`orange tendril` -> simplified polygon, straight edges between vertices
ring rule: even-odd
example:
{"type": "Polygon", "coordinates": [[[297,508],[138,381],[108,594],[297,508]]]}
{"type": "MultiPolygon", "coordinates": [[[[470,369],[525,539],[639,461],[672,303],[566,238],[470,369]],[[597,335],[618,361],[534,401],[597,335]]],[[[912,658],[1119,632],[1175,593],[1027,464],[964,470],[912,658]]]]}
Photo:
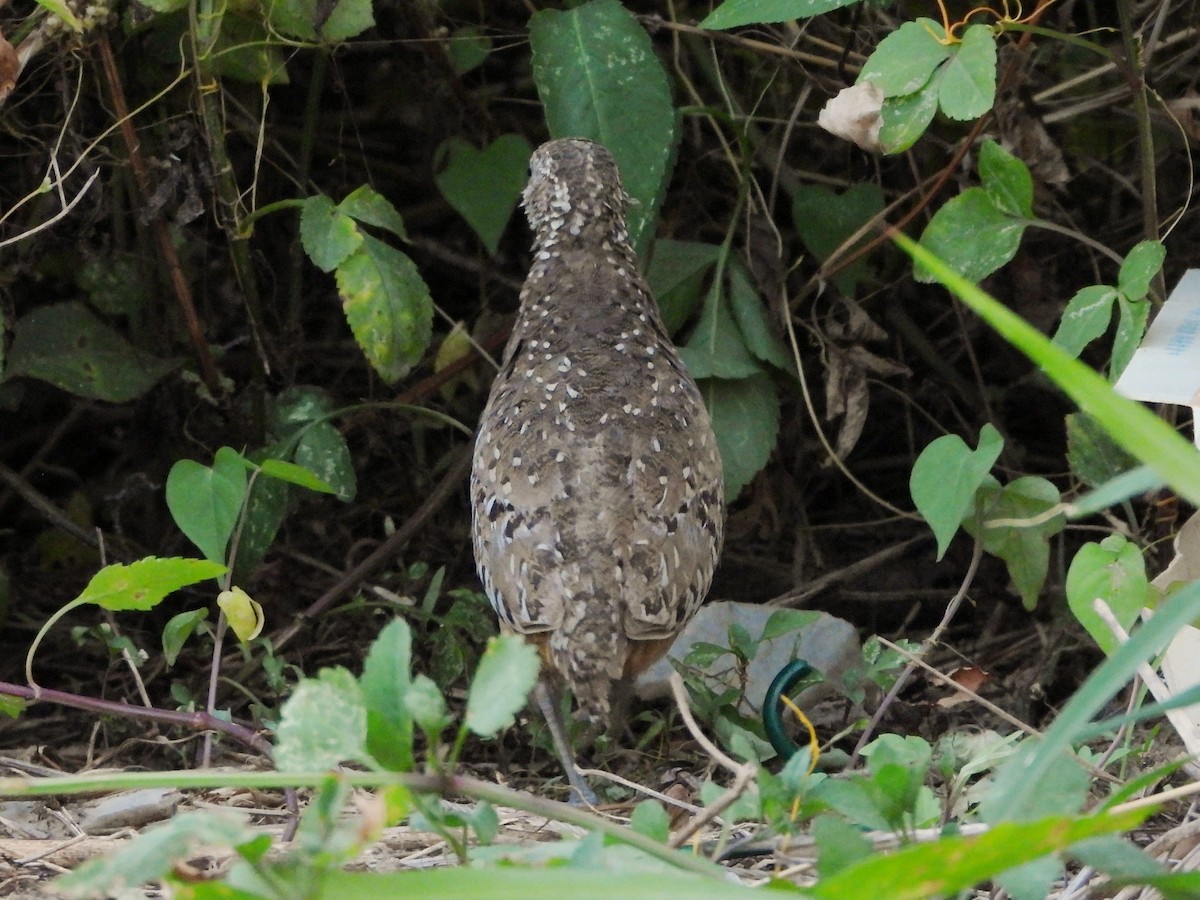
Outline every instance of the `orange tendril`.
{"type": "Polygon", "coordinates": [[[925,29],[940,45],[949,46],[961,42],[960,31],[970,24],[972,17],[985,14],[995,17],[996,21],[994,28],[997,34],[1003,31],[1006,26],[1017,24],[1025,24],[1040,16],[1055,0],[1050,0],[1037,6],[1034,11],[1027,16],[1023,15],[1023,8],[1020,0],[1014,0],[1015,16],[1008,0],[1001,0],[1002,12],[987,6],[980,6],[970,9],[958,22],[951,22],[949,13],[943,0],[935,0],[941,15],[944,34],[940,37],[926,24],[925,29]]]}

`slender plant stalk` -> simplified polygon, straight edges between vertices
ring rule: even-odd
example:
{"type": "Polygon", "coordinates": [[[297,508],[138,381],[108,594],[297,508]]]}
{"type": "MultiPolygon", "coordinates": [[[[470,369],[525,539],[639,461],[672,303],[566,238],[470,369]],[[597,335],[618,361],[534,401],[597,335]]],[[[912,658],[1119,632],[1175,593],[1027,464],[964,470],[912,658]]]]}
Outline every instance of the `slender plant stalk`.
{"type": "MultiPolygon", "coordinates": [[[[313,62],[297,156],[297,183],[302,194],[307,193],[311,168],[317,123],[320,116],[320,103],[328,69],[328,54],[322,49],[316,52],[313,62]]],[[[304,257],[298,234],[290,247],[289,264],[288,325],[293,332],[298,332],[300,327],[304,277],[304,257]]]]}
{"type": "MultiPolygon", "coordinates": [[[[190,287],[183,273],[183,269],[166,224],[157,213],[149,226],[188,332],[201,377],[211,394],[216,397],[221,395],[220,381],[196,311],[190,287]]],[[[133,126],[132,119],[112,49],[106,33],[100,29],[97,40],[97,46],[114,111],[120,123],[121,131],[138,191],[143,200],[147,200],[153,195],[153,187],[148,167],[140,151],[140,143],[133,126]]]]}
{"type": "MultiPolygon", "coordinates": [[[[1136,34],[1133,22],[1133,0],[1118,0],[1117,6],[1124,49],[1124,73],[1129,83],[1133,98],[1137,130],[1142,209],[1142,239],[1147,240],[1159,240],[1160,226],[1158,211],[1154,140],[1151,126],[1147,86],[1140,37],[1136,34]]],[[[1153,279],[1152,293],[1159,302],[1165,299],[1166,293],[1164,276],[1160,270],[1153,279]]]]}
{"type": "Polygon", "coordinates": [[[225,125],[220,77],[216,71],[212,51],[220,32],[222,11],[215,7],[213,0],[194,0],[189,6],[194,71],[196,82],[196,98],[202,130],[205,135],[216,192],[216,214],[228,240],[232,267],[246,307],[251,332],[264,372],[269,375],[272,366],[263,341],[263,318],[261,302],[250,254],[248,235],[244,234],[240,226],[242,208],[239,189],[225,140],[225,125]]]}

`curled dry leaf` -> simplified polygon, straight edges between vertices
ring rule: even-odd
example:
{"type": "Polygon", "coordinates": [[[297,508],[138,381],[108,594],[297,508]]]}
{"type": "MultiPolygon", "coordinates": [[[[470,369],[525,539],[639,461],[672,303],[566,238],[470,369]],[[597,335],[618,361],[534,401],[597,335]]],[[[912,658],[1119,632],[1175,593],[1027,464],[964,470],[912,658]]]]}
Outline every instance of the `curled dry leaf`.
{"type": "Polygon", "coordinates": [[[883,152],[878,138],[882,122],[881,111],[884,98],[883,91],[872,82],[866,81],[846,88],[829,100],[818,116],[818,125],[835,136],[851,141],[863,149],[872,152],[883,152]]]}
{"type": "MultiPolygon", "coordinates": [[[[956,684],[969,691],[976,693],[990,680],[990,674],[983,669],[973,666],[963,666],[950,673],[948,677],[956,684]]],[[[939,699],[936,705],[942,708],[949,708],[967,702],[971,699],[967,694],[957,691],[950,696],[939,699]]]]}
{"type": "Polygon", "coordinates": [[[867,420],[870,397],[867,375],[887,377],[911,374],[906,367],[872,353],[863,344],[885,340],[887,334],[859,305],[849,298],[842,298],[848,315],[846,323],[831,323],[827,329],[827,366],[825,392],[827,420],[843,419],[835,445],[835,455],[844,460],[855,447],[867,420]]]}

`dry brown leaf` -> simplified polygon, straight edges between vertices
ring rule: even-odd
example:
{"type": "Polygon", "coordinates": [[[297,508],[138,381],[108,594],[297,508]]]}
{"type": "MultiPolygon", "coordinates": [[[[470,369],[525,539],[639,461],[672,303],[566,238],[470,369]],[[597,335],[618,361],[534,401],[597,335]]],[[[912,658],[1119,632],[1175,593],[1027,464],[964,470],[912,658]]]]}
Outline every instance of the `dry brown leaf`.
{"type": "Polygon", "coordinates": [[[3,35],[0,35],[0,103],[4,103],[15,87],[21,69],[21,65],[16,51],[3,35]]]}
{"type": "MultiPolygon", "coordinates": [[[[977,693],[991,678],[990,673],[980,668],[973,666],[965,666],[952,671],[947,677],[965,690],[977,693]]],[[[935,704],[941,708],[950,708],[974,699],[965,693],[957,691],[950,696],[939,699],[935,704]]]]}

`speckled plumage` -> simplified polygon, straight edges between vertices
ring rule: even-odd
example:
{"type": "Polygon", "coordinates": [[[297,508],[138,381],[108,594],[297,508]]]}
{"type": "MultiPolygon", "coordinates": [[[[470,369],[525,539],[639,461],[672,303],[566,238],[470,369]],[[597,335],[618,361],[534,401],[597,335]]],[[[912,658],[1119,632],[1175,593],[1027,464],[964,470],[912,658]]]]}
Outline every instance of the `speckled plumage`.
{"type": "Polygon", "coordinates": [[[613,682],[636,674],[663,654],[705,598],[722,544],[724,507],[722,468],[711,423],[698,390],[668,337],[630,246],[624,218],[628,199],[611,155],[603,146],[583,139],[554,140],[535,151],[523,203],[535,236],[534,260],[520,297],[520,310],[483,416],[477,439],[471,481],[475,554],[479,575],[504,630],[525,635],[572,690],[586,718],[606,721],[613,682]]]}

